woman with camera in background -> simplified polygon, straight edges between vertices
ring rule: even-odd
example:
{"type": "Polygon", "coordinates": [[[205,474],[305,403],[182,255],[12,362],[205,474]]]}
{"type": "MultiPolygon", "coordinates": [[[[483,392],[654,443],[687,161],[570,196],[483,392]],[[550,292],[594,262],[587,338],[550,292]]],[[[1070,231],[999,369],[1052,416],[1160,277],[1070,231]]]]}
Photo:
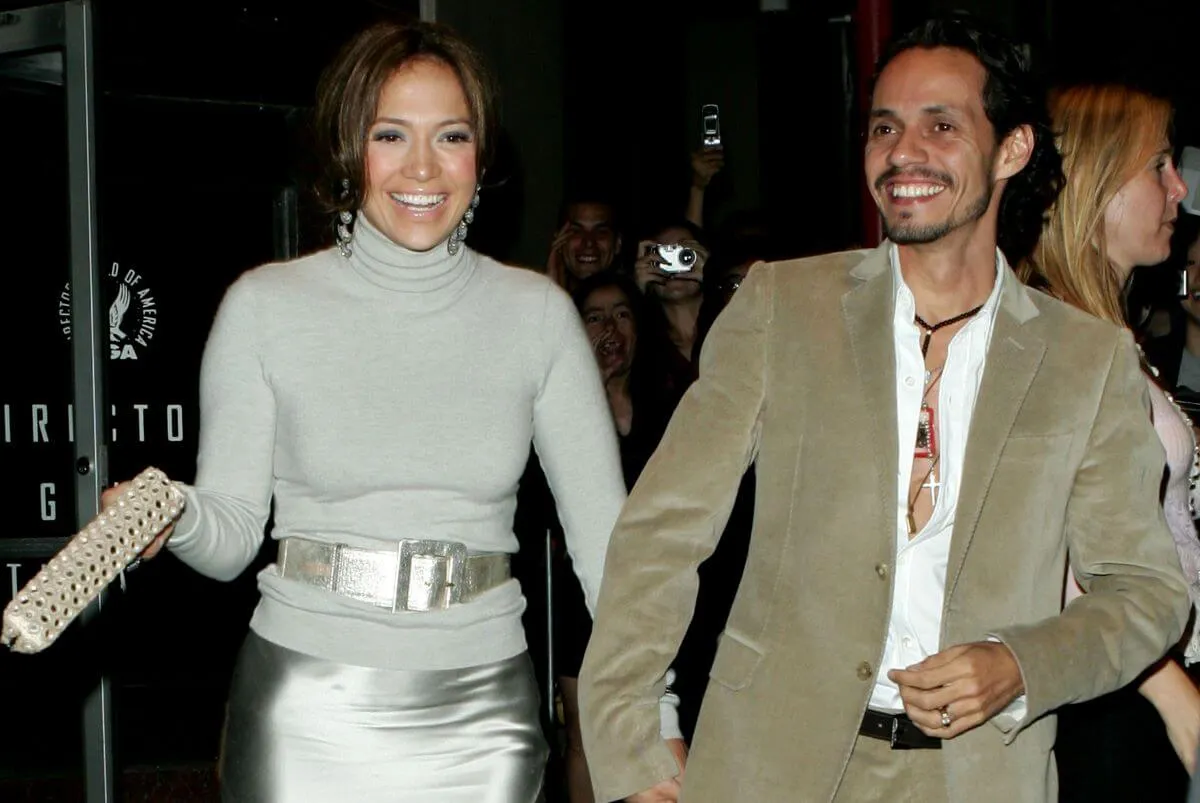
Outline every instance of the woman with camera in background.
{"type": "Polygon", "coordinates": [[[179,523],[148,549],[147,558],[163,545],[206,577],[235,579],[257,555],[272,508],[280,558],[258,575],[261,596],[232,679],[219,773],[226,803],[301,803],[344,800],[359,803],[532,803],[541,796],[547,748],[539,720],[538,695],[521,619],[526,600],[510,569],[516,489],[533,442],[554,492],[572,559],[589,604],[596,599],[608,536],[625,497],[614,428],[584,329],[566,292],[534,271],[503,266],[464,245],[496,130],[496,91],[475,50],[443,25],[380,23],[351,39],[322,77],[314,116],[326,174],[318,187],[336,221],[338,247],[247,272],[228,289],[212,327],[202,363],[199,467],[179,523]]]}
{"type": "MultiPolygon", "coordinates": [[[[633,276],[645,299],[644,322],[638,333],[638,386],[643,397],[653,398],[668,420],[684,393],[698,377],[698,363],[706,333],[724,305],[724,295],[705,281],[706,273],[721,255],[712,253],[700,228],[683,220],[666,225],[639,241],[633,276]]],[[[752,465],[743,477],[731,515],[715,552],[699,569],[700,588],[692,621],[673,666],[677,675],[674,687],[679,696],[679,724],[685,738],[692,736],[720,633],[723,629],[744,568],[752,525],[755,476],[752,465]]]]}
{"type": "Polygon", "coordinates": [[[642,339],[644,357],[654,364],[655,381],[673,406],[697,376],[696,363],[707,327],[715,316],[706,295],[705,268],[711,254],[701,229],[688,221],[678,221],[655,230],[650,236],[639,239],[634,264],[634,279],[646,302],[646,324],[642,339]]]}
{"type": "MultiPolygon", "coordinates": [[[[1172,164],[1169,132],[1172,110],[1168,102],[1120,85],[1072,87],[1055,95],[1051,110],[1067,183],[1051,209],[1032,257],[1021,266],[1022,278],[1096,317],[1127,326],[1123,293],[1135,266],[1157,265],[1169,257],[1171,235],[1186,188],[1172,164]]],[[[1181,664],[1200,658],[1200,643],[1193,628],[1189,643],[1165,657],[1129,688],[1060,710],[1056,751],[1062,801],[1181,800],[1184,796],[1200,736],[1200,694],[1181,664]]],[[[1196,478],[1196,445],[1190,422],[1155,379],[1156,371],[1145,365],[1153,421],[1166,452],[1163,510],[1177,547],[1194,606],[1200,601],[1200,543],[1192,520],[1189,483],[1196,478]]],[[[1067,577],[1066,604],[1083,593],[1072,575],[1067,577]]]]}

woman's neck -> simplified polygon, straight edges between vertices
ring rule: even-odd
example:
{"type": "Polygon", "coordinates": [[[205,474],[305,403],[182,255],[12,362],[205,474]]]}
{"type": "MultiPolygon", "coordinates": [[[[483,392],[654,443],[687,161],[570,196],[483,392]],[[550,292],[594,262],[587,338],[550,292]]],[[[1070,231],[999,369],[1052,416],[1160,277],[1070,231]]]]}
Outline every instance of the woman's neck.
{"type": "Polygon", "coordinates": [[[606,384],[606,392],[611,413],[618,432],[622,436],[627,436],[631,430],[633,413],[632,399],[629,389],[629,373],[620,376],[612,377],[606,384]]]}
{"type": "Polygon", "coordinates": [[[700,310],[702,301],[700,296],[662,303],[662,308],[667,324],[667,334],[669,339],[686,360],[691,361],[697,333],[700,310]]]}

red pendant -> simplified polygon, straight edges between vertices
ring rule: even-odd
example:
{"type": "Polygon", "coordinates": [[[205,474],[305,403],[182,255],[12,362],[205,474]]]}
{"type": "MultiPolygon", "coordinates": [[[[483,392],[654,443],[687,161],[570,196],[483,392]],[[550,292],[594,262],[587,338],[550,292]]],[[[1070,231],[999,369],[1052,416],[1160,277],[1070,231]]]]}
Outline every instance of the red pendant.
{"type": "Polygon", "coordinates": [[[922,405],[919,415],[916,442],[914,452],[914,458],[921,458],[932,459],[937,453],[937,440],[934,420],[935,418],[933,409],[928,405],[922,405]]]}

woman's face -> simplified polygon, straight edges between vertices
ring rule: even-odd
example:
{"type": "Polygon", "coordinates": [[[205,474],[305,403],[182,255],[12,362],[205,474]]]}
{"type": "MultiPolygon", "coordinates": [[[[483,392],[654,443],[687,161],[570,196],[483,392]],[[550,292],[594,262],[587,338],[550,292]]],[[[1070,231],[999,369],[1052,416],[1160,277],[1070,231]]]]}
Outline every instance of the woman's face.
{"type": "Polygon", "coordinates": [[[596,289],[586,297],[581,313],[602,375],[606,378],[627,374],[632,367],[637,345],[637,329],[630,300],[620,288],[615,286],[604,286],[596,289]]]}
{"type": "Polygon", "coordinates": [[[1171,159],[1169,144],[1163,142],[1161,151],[1121,187],[1105,209],[1105,244],[1108,256],[1124,281],[1134,267],[1160,264],[1169,257],[1171,238],[1180,200],[1187,195],[1187,190],[1171,159]]]}
{"type": "Polygon", "coordinates": [[[367,187],[362,210],[368,220],[394,242],[413,251],[427,251],[445,241],[459,223],[474,197],[477,180],[477,152],[469,106],[457,74],[446,64],[432,59],[417,59],[400,68],[388,79],[381,91],[376,118],[368,130],[366,156],[367,187]]]}

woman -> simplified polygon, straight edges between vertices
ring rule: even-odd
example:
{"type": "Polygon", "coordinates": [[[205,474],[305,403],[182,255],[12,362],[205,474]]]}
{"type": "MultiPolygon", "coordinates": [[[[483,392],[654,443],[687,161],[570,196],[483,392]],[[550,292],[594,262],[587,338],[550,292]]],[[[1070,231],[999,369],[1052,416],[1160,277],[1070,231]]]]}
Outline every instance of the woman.
{"type": "Polygon", "coordinates": [[[229,289],[215,320],[202,364],[199,472],[167,548],[206,576],[232,580],[257,554],[272,505],[280,558],[258,576],[261,597],[232,682],[220,774],[225,801],[533,801],[539,797],[547,749],[538,720],[538,697],[521,623],[523,592],[509,574],[515,492],[533,441],[556,495],[572,559],[589,603],[595,600],[609,531],[624,500],[616,438],[586,337],[567,294],[534,271],[505,267],[464,246],[495,131],[495,92],[475,52],[447,28],[427,23],[374,25],[347,44],[321,79],[315,117],[327,173],[320,186],[337,221],[338,247],[248,272],[229,289]]]}
{"type": "MultiPolygon", "coordinates": [[[[1034,254],[1023,267],[1024,276],[1056,296],[1100,318],[1124,325],[1123,290],[1135,266],[1159,264],[1169,256],[1172,227],[1186,190],[1172,163],[1168,132],[1172,110],[1166,102],[1122,86],[1088,86],[1069,89],[1056,96],[1051,106],[1067,183],[1046,222],[1034,254]]],[[[1056,752],[1063,800],[1181,800],[1186,792],[1187,775],[1171,755],[1171,746],[1190,772],[1200,731],[1200,694],[1174,655],[1167,655],[1135,687],[1062,711],[1056,752]],[[1162,737],[1164,723],[1170,746],[1162,737]]],[[[1164,511],[1178,548],[1194,604],[1200,599],[1200,548],[1189,508],[1189,479],[1195,465],[1195,443],[1189,423],[1147,370],[1153,420],[1167,455],[1164,511]]],[[[1195,634],[1185,650],[1188,663],[1198,656],[1195,634]]],[[[1082,592],[1070,577],[1066,597],[1068,603],[1082,592]]]]}
{"type": "MultiPolygon", "coordinates": [[[[679,401],[698,376],[698,362],[706,334],[725,303],[706,280],[714,258],[701,230],[686,220],[667,224],[639,241],[633,276],[645,300],[645,315],[639,338],[638,390],[643,397],[655,400],[654,408],[669,419],[679,401]],[[671,264],[676,253],[670,248],[691,249],[696,259],[679,271],[680,264],[671,264]]],[[[674,661],[678,674],[674,687],[679,695],[679,725],[685,739],[692,738],[720,633],[724,628],[744,570],[752,526],[756,475],[753,464],[746,472],[716,551],[699,568],[700,589],[689,629],[674,661]]]]}
{"type": "Polygon", "coordinates": [[[687,220],[663,226],[638,242],[634,270],[634,280],[646,300],[646,315],[643,353],[646,360],[654,365],[653,373],[659,390],[675,404],[697,376],[697,361],[706,331],[715,316],[706,302],[705,271],[710,255],[701,230],[687,220]],[[692,252],[695,258],[685,264],[668,264],[672,248],[692,252]]]}

